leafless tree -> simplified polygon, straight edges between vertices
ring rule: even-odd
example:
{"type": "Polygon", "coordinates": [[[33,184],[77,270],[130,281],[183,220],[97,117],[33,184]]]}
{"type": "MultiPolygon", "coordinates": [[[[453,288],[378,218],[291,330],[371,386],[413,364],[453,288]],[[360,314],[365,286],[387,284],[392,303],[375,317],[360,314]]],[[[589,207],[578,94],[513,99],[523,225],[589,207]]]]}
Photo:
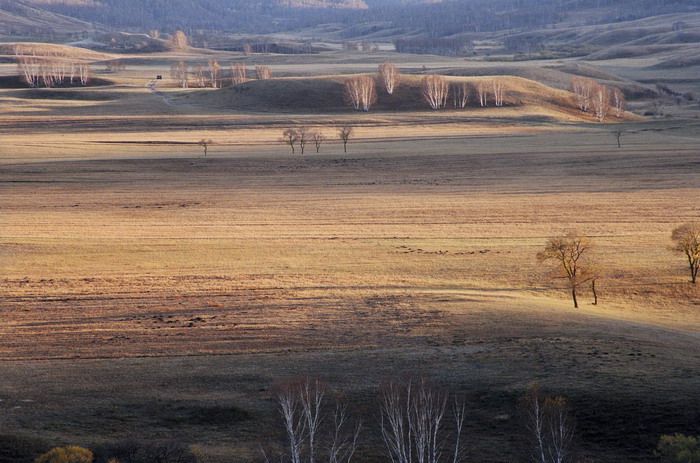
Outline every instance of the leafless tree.
{"type": "Polygon", "coordinates": [[[179,62],[171,66],[171,76],[177,83],[180,87],[184,88],[188,88],[188,64],[183,61],[179,62]]]}
{"type": "Polygon", "coordinates": [[[272,73],[269,67],[267,66],[260,66],[256,65],[255,68],[256,75],[258,80],[264,80],[271,79],[272,77],[272,73]]]}
{"type": "Polygon", "coordinates": [[[236,85],[247,81],[247,69],[245,63],[236,63],[231,65],[232,85],[236,85]]]}
{"type": "Polygon", "coordinates": [[[204,150],[204,155],[206,156],[208,153],[208,147],[214,142],[210,139],[203,139],[198,142],[198,145],[202,146],[204,150]]]}
{"type": "Polygon", "coordinates": [[[40,80],[40,75],[41,61],[36,58],[19,57],[18,60],[18,66],[21,74],[24,78],[25,81],[30,87],[35,88],[39,86],[40,80]]]}
{"type": "Polygon", "coordinates": [[[87,86],[92,75],[92,70],[89,64],[85,63],[80,63],[77,70],[79,79],[82,86],[87,86]]]}
{"type": "Polygon", "coordinates": [[[489,84],[485,81],[479,81],[476,86],[477,95],[481,107],[485,107],[487,104],[488,91],[487,89],[489,84]]]}
{"type": "Polygon", "coordinates": [[[461,82],[453,85],[452,91],[454,102],[454,107],[462,109],[466,107],[469,101],[471,94],[469,86],[466,82],[461,82]]]}
{"type": "Polygon", "coordinates": [[[209,77],[210,84],[214,88],[221,88],[221,66],[217,60],[209,59],[207,65],[207,70],[209,77]]]}
{"type": "Polygon", "coordinates": [[[436,110],[440,109],[446,106],[449,90],[449,86],[446,79],[443,76],[435,75],[424,76],[421,82],[421,91],[424,98],[431,108],[431,109],[436,110]]]}
{"type": "Polygon", "coordinates": [[[621,148],[621,136],[625,133],[625,129],[619,127],[615,129],[612,132],[616,137],[617,144],[618,148],[621,148]]]}
{"type": "Polygon", "coordinates": [[[194,75],[195,81],[198,87],[203,88],[206,86],[206,76],[204,67],[200,63],[196,63],[192,69],[192,74],[194,75]]]}
{"type": "Polygon", "coordinates": [[[306,127],[301,127],[296,130],[297,137],[297,141],[301,149],[301,154],[304,154],[305,150],[305,146],[313,139],[313,133],[306,127]]]}
{"type": "Polygon", "coordinates": [[[243,47],[243,52],[245,56],[248,56],[252,54],[253,53],[253,49],[251,44],[249,43],[245,43],[243,47]]]}
{"type": "Polygon", "coordinates": [[[352,426],[346,403],[338,401],[333,412],[331,421],[326,399],[327,387],[317,378],[304,377],[283,383],[277,387],[277,400],[285,428],[292,463],[315,463],[323,459],[331,463],[350,463],[356,451],[362,424],[359,422],[352,426]]]}
{"type": "Polygon", "coordinates": [[[342,125],[344,126],[339,127],[338,131],[339,137],[343,144],[344,149],[344,153],[347,153],[347,146],[348,142],[353,134],[354,130],[352,126],[346,125],[342,125]]]}
{"type": "Polygon", "coordinates": [[[295,144],[299,141],[299,136],[297,130],[290,128],[284,130],[282,138],[281,137],[281,142],[290,146],[293,154],[295,153],[295,144]]]}
{"type": "Polygon", "coordinates": [[[700,223],[686,223],[675,228],[672,232],[671,238],[675,243],[673,248],[675,252],[685,255],[688,261],[692,284],[696,284],[698,272],[700,265],[700,223]]]}
{"type": "Polygon", "coordinates": [[[317,154],[318,153],[320,152],[320,148],[322,144],[325,140],[325,137],[323,133],[318,131],[316,131],[312,133],[312,139],[314,143],[316,150],[317,154]]]}
{"type": "Polygon", "coordinates": [[[521,408],[528,437],[532,447],[532,461],[536,463],[564,463],[571,461],[572,447],[575,426],[568,412],[568,406],[565,399],[561,397],[552,398],[542,396],[539,385],[533,383],[521,401],[521,408]]]}
{"type": "Polygon", "coordinates": [[[593,90],[591,102],[591,106],[598,121],[603,123],[609,112],[610,106],[610,90],[606,87],[597,84],[593,90]]]}
{"type": "Polygon", "coordinates": [[[573,77],[570,82],[571,90],[575,95],[579,109],[586,112],[592,103],[593,93],[594,89],[599,85],[596,82],[590,79],[581,77],[573,77]]]}
{"type": "Polygon", "coordinates": [[[625,98],[623,92],[618,88],[614,88],[612,92],[613,104],[615,111],[616,118],[620,118],[625,110],[626,106],[625,98]]]}
{"type": "MultiPolygon", "coordinates": [[[[409,379],[390,379],[380,389],[379,406],[381,415],[380,426],[381,434],[392,462],[397,463],[439,463],[445,461],[443,452],[448,438],[443,421],[445,415],[448,398],[446,393],[430,385],[425,378],[409,379]]],[[[457,433],[462,433],[465,407],[457,402],[454,409],[457,433]]],[[[458,462],[463,452],[459,436],[452,436],[455,442],[453,454],[449,461],[458,462]]]]}
{"type": "Polygon", "coordinates": [[[291,463],[302,463],[302,450],[307,431],[306,422],[304,418],[304,412],[298,392],[295,387],[289,386],[281,387],[277,394],[277,400],[280,412],[282,416],[289,446],[291,463]]]}
{"type": "Polygon", "coordinates": [[[189,43],[189,39],[185,33],[181,30],[177,30],[171,38],[171,46],[176,49],[183,49],[187,48],[189,43]]]}
{"type": "Polygon", "coordinates": [[[328,463],[349,463],[352,459],[356,451],[360,433],[362,426],[361,422],[357,423],[354,428],[351,428],[346,403],[337,403],[333,417],[333,430],[328,451],[328,463]]]}
{"type": "Polygon", "coordinates": [[[118,59],[110,59],[112,60],[108,60],[105,64],[105,68],[106,72],[108,72],[112,73],[122,71],[126,69],[126,65],[125,64],[122,60],[118,59]]]}
{"type": "Polygon", "coordinates": [[[541,262],[552,260],[555,262],[554,272],[557,278],[565,279],[571,291],[574,307],[578,309],[577,293],[577,289],[582,285],[590,281],[595,277],[591,260],[591,255],[592,244],[589,239],[584,236],[572,232],[563,237],[552,238],[548,242],[544,250],[537,254],[537,259],[541,262]]]}
{"type": "Polygon", "coordinates": [[[505,87],[504,83],[502,79],[495,78],[492,82],[492,86],[495,103],[495,106],[499,107],[503,106],[505,87]]]}
{"type": "Polygon", "coordinates": [[[375,103],[377,99],[375,82],[372,77],[363,75],[350,78],[345,83],[345,97],[349,104],[351,104],[356,111],[362,110],[367,112],[371,107],[371,105],[375,103]]]}
{"type": "Polygon", "coordinates": [[[391,95],[398,86],[400,82],[400,75],[397,66],[393,63],[385,62],[379,66],[379,78],[387,93],[391,95]]]}

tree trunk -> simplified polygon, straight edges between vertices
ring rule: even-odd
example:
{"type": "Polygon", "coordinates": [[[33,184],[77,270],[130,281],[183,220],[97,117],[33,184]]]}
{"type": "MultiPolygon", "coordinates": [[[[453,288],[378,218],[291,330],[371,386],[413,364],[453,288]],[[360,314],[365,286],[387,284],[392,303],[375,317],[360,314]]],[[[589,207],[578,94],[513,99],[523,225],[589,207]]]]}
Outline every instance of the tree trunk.
{"type": "Polygon", "coordinates": [[[598,298],[595,285],[595,278],[591,283],[591,288],[594,298],[594,300],[593,305],[597,305],[598,301],[598,298]]]}
{"type": "Polygon", "coordinates": [[[577,300],[576,289],[575,287],[572,287],[572,296],[575,308],[578,308],[578,304],[577,300]]]}
{"type": "Polygon", "coordinates": [[[347,142],[344,142],[344,153],[347,153],[347,142]]]}

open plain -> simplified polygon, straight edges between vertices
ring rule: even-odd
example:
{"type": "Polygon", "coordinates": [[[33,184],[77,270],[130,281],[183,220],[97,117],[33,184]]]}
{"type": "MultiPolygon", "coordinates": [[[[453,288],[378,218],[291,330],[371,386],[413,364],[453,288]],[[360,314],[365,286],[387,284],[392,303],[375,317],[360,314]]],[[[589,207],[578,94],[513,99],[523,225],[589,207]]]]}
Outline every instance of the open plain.
{"type": "MultiPolygon", "coordinates": [[[[700,124],[695,118],[646,120],[632,114],[615,124],[597,124],[568,108],[533,103],[527,96],[540,91],[561,100],[566,92],[513,80],[523,91],[508,107],[433,112],[413,107],[399,111],[387,99],[367,115],[312,102],[309,110],[274,109],[252,82],[243,100],[229,90],[148,89],[153,74],[167,72],[168,56],[136,63],[126,75],[104,76],[108,84],[82,89],[2,89],[0,116],[0,263],[1,453],[17,438],[38,449],[66,443],[89,446],[134,436],[150,439],[176,439],[196,445],[208,461],[250,461],[283,436],[270,387],[281,380],[306,374],[319,375],[345,394],[366,423],[367,443],[360,451],[360,461],[385,461],[377,445],[376,387],[388,376],[417,372],[466,397],[469,461],[510,462],[522,455],[522,434],[516,405],[530,382],[539,381],[547,393],[566,396],[577,420],[577,448],[583,462],[655,461],[652,451],[662,433],[700,433],[700,289],[689,284],[685,261],[671,251],[671,229],[700,215],[700,124]],[[591,236],[601,274],[598,306],[584,289],[580,309],[573,309],[565,289],[535,257],[549,239],[572,230],[591,236]],[[327,137],[318,154],[312,145],[294,155],[278,140],[284,128],[302,125],[322,131],[327,137]],[[355,126],[346,154],[336,134],[341,123],[355,126]],[[204,137],[214,141],[206,157],[196,142],[204,137]],[[612,130],[623,129],[620,149],[612,130]]],[[[278,80],[279,92],[303,82],[278,80]]],[[[456,64],[446,59],[431,64],[443,70],[456,64]]]]}

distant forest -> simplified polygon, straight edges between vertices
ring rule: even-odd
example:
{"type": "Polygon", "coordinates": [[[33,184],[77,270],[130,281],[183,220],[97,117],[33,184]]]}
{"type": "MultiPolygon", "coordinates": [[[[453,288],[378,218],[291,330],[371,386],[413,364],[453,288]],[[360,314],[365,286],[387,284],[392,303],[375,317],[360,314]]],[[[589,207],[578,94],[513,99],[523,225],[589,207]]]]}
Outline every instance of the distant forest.
{"type": "Polygon", "coordinates": [[[662,14],[700,11],[700,0],[446,0],[439,2],[428,0],[101,0],[97,2],[89,0],[77,4],[55,3],[38,5],[53,12],[119,29],[137,31],[182,29],[190,32],[201,30],[263,34],[338,22],[346,27],[346,38],[358,37],[382,29],[393,29],[396,34],[421,35],[433,38],[442,38],[461,33],[473,33],[509,30],[530,30],[553,27],[562,21],[568,20],[576,13],[590,9],[590,14],[583,15],[587,24],[618,22],[662,14]],[[374,29],[367,27],[374,22],[374,29]]]}

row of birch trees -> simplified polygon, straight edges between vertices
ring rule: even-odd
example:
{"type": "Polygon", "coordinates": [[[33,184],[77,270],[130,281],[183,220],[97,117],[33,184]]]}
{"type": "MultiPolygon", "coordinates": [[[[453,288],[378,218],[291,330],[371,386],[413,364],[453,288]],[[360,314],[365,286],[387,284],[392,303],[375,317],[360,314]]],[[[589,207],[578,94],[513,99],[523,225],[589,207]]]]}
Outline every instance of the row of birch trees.
{"type": "MultiPolygon", "coordinates": [[[[466,434],[470,408],[464,398],[438,387],[424,377],[392,377],[379,386],[376,411],[371,424],[373,434],[381,438],[388,461],[395,463],[460,463],[469,461],[469,448],[473,446],[466,434]]],[[[317,378],[303,377],[280,383],[274,387],[276,402],[286,436],[286,450],[263,452],[265,462],[314,463],[322,461],[332,463],[351,463],[363,442],[365,424],[362,419],[352,415],[346,399],[317,378]]],[[[536,463],[564,463],[574,461],[574,424],[567,401],[562,397],[546,397],[536,383],[532,383],[519,402],[518,410],[530,461],[536,463]]]]}
{"type": "MultiPolygon", "coordinates": [[[[176,63],[171,66],[171,77],[179,87],[186,88],[190,87],[192,84],[197,87],[203,88],[207,87],[220,88],[224,85],[224,79],[222,73],[222,65],[216,60],[208,60],[207,63],[196,63],[191,66],[187,63],[183,61],[176,63]]],[[[248,81],[248,70],[245,63],[230,63],[230,77],[227,79],[231,85],[236,85],[248,81]]],[[[269,67],[256,65],[254,69],[255,77],[260,80],[271,79],[273,75],[269,67]]]]}
{"type": "Polygon", "coordinates": [[[17,61],[19,74],[26,84],[32,88],[46,87],[47,88],[67,86],[87,86],[92,75],[92,69],[88,63],[73,60],[64,58],[45,58],[25,56],[18,56],[17,61]]]}
{"type": "Polygon", "coordinates": [[[599,84],[592,79],[581,77],[573,77],[570,82],[570,89],[575,96],[577,105],[579,109],[585,112],[591,112],[599,122],[603,122],[612,110],[616,118],[621,118],[625,110],[626,106],[625,98],[623,92],[618,88],[609,88],[599,84]]]}
{"type": "MultiPolygon", "coordinates": [[[[468,106],[474,96],[479,106],[483,107],[488,106],[491,101],[497,107],[505,105],[506,87],[504,80],[497,78],[481,80],[472,85],[466,82],[449,83],[445,77],[440,75],[427,75],[421,79],[421,96],[431,109],[436,110],[448,107],[450,103],[456,108],[462,109],[468,106]]],[[[384,63],[380,65],[376,76],[364,75],[357,76],[347,79],[344,86],[346,101],[357,111],[369,111],[377,99],[377,86],[391,96],[401,83],[401,76],[396,65],[392,63],[384,63]]]]}

